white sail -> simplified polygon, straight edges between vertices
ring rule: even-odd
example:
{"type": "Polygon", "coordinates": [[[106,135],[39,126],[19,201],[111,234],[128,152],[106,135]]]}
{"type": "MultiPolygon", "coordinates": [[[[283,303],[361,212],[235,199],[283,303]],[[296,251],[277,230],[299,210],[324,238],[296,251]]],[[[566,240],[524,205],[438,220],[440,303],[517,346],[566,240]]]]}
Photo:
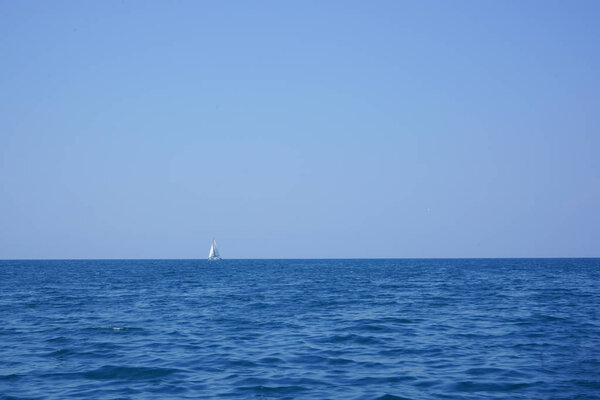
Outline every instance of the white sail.
{"type": "Polygon", "coordinates": [[[213,238],[213,242],[210,249],[208,257],[209,260],[218,260],[220,259],[220,255],[217,249],[216,244],[216,242],[213,238]]]}
{"type": "Polygon", "coordinates": [[[220,258],[220,255],[216,245],[216,241],[214,239],[213,241],[213,247],[212,245],[214,255],[215,257],[220,258]]]}

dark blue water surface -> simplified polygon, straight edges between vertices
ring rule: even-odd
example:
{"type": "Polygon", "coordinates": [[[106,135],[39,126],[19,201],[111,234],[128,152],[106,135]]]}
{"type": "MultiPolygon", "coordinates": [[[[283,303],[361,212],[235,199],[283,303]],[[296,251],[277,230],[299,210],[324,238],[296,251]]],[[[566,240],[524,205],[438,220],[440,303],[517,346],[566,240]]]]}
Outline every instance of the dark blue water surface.
{"type": "Polygon", "coordinates": [[[192,260],[0,261],[0,398],[175,399],[179,398],[424,399],[600,399],[600,259],[456,259],[452,260],[238,260],[215,262],[192,260]]]}

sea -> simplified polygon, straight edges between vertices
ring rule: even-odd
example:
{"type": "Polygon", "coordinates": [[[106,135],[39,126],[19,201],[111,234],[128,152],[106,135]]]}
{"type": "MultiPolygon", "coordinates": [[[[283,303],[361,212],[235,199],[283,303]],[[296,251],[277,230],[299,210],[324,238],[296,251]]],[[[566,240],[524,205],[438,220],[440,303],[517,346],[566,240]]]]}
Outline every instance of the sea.
{"type": "Polygon", "coordinates": [[[0,261],[0,399],[197,399],[201,398],[270,399],[600,399],[600,259],[433,259],[221,260],[62,260],[0,261]]]}

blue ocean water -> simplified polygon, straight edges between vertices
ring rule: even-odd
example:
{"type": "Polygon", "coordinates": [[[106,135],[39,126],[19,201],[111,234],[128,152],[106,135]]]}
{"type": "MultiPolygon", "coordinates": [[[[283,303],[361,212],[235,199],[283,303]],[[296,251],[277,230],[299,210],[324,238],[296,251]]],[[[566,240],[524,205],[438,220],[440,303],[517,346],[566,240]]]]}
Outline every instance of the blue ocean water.
{"type": "Polygon", "coordinates": [[[179,260],[0,261],[0,399],[63,399],[67,398],[130,399],[239,398],[318,399],[600,399],[600,259],[425,259],[421,260],[226,260],[218,262],[179,260]]]}

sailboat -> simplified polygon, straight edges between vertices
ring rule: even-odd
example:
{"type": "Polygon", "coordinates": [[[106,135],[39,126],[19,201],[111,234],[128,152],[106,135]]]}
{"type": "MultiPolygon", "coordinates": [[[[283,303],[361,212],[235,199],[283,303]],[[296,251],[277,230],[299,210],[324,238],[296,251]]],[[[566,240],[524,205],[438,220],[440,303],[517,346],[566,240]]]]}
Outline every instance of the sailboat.
{"type": "Polygon", "coordinates": [[[220,255],[217,249],[216,242],[213,238],[213,242],[212,244],[209,252],[208,259],[209,261],[214,260],[221,260],[220,255]]]}

